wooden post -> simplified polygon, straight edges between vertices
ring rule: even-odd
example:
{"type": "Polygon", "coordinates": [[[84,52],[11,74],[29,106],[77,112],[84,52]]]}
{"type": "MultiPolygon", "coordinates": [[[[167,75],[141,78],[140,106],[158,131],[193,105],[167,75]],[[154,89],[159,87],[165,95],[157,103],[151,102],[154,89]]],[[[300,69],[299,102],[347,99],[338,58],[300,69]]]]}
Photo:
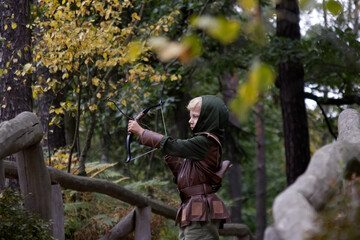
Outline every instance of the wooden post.
{"type": "Polygon", "coordinates": [[[0,124],[0,159],[15,153],[23,149],[38,143],[40,142],[43,136],[43,131],[40,123],[38,118],[34,114],[30,112],[24,112],[15,117],[15,118],[0,124]]]}
{"type": "Polygon", "coordinates": [[[101,238],[99,239],[102,240],[113,240],[120,239],[125,237],[129,234],[134,231],[134,227],[135,209],[133,209],[130,213],[123,218],[122,219],[122,220],[111,229],[110,232],[101,238]]]}
{"type": "Polygon", "coordinates": [[[5,186],[5,171],[3,159],[0,159],[0,193],[5,186]]]}
{"type": "Polygon", "coordinates": [[[41,218],[47,221],[51,219],[52,216],[51,211],[51,184],[50,177],[45,164],[43,154],[42,148],[39,143],[33,145],[18,152],[16,155],[19,177],[19,181],[22,194],[24,198],[24,204],[25,208],[31,211],[36,212],[41,216],[41,218]]]}
{"type": "Polygon", "coordinates": [[[151,207],[149,206],[145,207],[143,207],[141,208],[137,207],[136,209],[135,226],[135,240],[150,240],[151,238],[151,229],[150,225],[151,223],[151,207]]]}
{"type": "Polygon", "coordinates": [[[22,194],[24,198],[24,204],[26,209],[38,213],[40,217],[47,221],[51,219],[51,187],[50,176],[46,167],[43,156],[43,152],[40,143],[43,136],[43,131],[38,118],[31,112],[22,112],[13,119],[0,123],[0,159],[10,155],[16,153],[18,169],[19,181],[22,194]]]}
{"type": "Polygon", "coordinates": [[[55,184],[51,185],[52,212],[53,228],[53,237],[58,240],[65,240],[64,223],[64,213],[63,200],[61,188],[60,184],[55,184]]]}

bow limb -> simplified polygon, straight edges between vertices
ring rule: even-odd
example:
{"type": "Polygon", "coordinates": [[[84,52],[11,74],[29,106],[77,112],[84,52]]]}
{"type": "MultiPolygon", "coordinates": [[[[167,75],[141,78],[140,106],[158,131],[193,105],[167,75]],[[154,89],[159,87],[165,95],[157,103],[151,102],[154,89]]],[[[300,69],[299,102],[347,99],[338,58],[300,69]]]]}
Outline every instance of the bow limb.
{"type": "MultiPolygon", "coordinates": [[[[132,133],[128,133],[126,142],[127,152],[127,156],[126,163],[130,162],[132,159],[131,154],[131,150],[130,146],[132,141],[132,138],[133,134],[132,133]]],[[[134,120],[138,122],[141,118],[142,118],[152,109],[157,107],[162,106],[162,101],[160,100],[159,104],[152,106],[149,107],[145,109],[137,115],[134,119],[134,120]]]]}

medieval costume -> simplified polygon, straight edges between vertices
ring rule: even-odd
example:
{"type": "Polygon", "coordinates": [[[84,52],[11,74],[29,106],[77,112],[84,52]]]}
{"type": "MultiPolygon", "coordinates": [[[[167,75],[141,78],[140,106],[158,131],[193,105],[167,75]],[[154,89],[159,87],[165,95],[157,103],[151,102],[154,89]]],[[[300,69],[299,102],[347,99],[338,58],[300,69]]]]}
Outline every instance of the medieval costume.
{"type": "Polygon", "coordinates": [[[200,239],[218,239],[218,231],[217,227],[223,223],[229,221],[229,214],[222,200],[216,195],[216,191],[220,188],[223,175],[228,165],[223,164],[221,159],[222,151],[222,143],[224,135],[224,127],[228,119],[228,112],[227,108],[222,100],[215,96],[209,95],[201,96],[202,101],[200,114],[196,124],[192,131],[192,137],[186,140],[175,139],[145,129],[140,138],[141,144],[158,148],[166,154],[165,159],[166,162],[172,172],[179,191],[182,202],[177,212],[176,223],[180,223],[180,239],[182,239],[181,235],[186,235],[187,228],[194,228],[195,225],[199,225],[200,231],[196,234],[201,234],[201,236],[206,236],[206,231],[213,231],[213,226],[209,228],[206,226],[210,223],[214,223],[216,227],[214,234],[209,234],[216,237],[197,238],[200,239]],[[206,227],[205,231],[200,229],[206,227]]]}

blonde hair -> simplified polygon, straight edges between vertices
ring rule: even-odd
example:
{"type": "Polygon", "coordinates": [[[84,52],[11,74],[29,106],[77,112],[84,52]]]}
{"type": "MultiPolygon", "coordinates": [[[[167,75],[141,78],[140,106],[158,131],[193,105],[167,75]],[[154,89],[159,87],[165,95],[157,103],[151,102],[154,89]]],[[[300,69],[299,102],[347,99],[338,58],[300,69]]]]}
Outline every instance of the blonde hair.
{"type": "Polygon", "coordinates": [[[187,106],[187,108],[189,111],[194,110],[195,110],[195,108],[199,107],[197,106],[201,107],[202,102],[202,98],[200,97],[195,97],[197,98],[193,98],[192,101],[191,99],[187,106]]]}

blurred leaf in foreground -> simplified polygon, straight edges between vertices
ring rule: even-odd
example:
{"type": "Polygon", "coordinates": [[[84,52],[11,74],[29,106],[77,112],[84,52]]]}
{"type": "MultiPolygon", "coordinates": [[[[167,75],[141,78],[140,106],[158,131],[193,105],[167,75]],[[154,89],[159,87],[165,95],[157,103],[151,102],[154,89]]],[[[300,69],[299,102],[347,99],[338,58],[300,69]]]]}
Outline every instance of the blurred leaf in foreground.
{"type": "Polygon", "coordinates": [[[232,101],[230,105],[230,109],[234,112],[240,121],[246,120],[249,110],[255,105],[258,100],[261,93],[265,91],[273,84],[275,76],[273,71],[270,66],[267,65],[256,60],[252,66],[247,76],[246,82],[239,86],[236,98],[232,101]]]}

